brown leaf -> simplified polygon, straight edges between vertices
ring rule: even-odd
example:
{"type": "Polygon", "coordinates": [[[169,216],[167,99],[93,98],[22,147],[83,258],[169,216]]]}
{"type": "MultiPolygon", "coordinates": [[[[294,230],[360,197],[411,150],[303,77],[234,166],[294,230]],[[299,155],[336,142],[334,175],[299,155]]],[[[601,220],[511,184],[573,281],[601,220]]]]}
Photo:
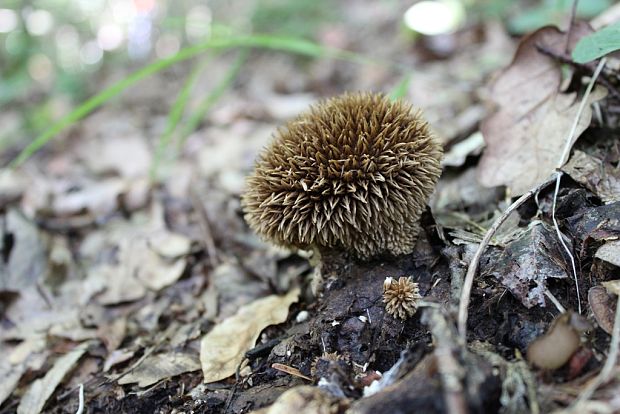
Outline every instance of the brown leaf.
{"type": "Polygon", "coordinates": [[[576,150],[570,160],[562,169],[576,181],[583,185],[598,196],[605,203],[612,203],[620,200],[620,169],[615,168],[612,164],[599,159],[581,151],[576,150]]]}
{"type": "Polygon", "coordinates": [[[247,351],[253,347],[261,331],[268,326],[284,322],[288,315],[288,307],[299,299],[300,289],[296,288],[284,296],[271,295],[257,300],[240,308],[236,314],[224,320],[202,338],[200,358],[202,366],[205,383],[218,381],[234,374],[238,365],[242,362],[247,351]]]}
{"type": "Polygon", "coordinates": [[[620,267],[620,240],[615,240],[613,241],[609,241],[599,247],[595,254],[596,258],[603,260],[615,266],[620,267]]]}
{"type": "MultiPolygon", "coordinates": [[[[482,184],[489,187],[503,185],[509,186],[514,195],[520,195],[546,180],[562,160],[560,158],[579,106],[579,101],[574,94],[559,94],[562,80],[560,66],[555,60],[539,52],[538,48],[542,47],[562,56],[567,41],[566,34],[553,27],[544,27],[523,39],[510,66],[494,80],[490,87],[491,101],[499,109],[483,121],[481,128],[487,147],[480,162],[478,174],[482,184]]],[[[572,143],[589,125],[591,117],[591,108],[587,105],[582,114],[572,143]]],[[[606,94],[603,89],[595,89],[588,99],[588,104],[600,99],[606,94]]],[[[586,33],[584,26],[580,25],[572,32],[571,44],[586,33]]]]}
{"type": "Polygon", "coordinates": [[[146,387],[168,378],[200,369],[200,363],[196,355],[174,352],[170,353],[152,355],[146,358],[141,364],[126,375],[119,379],[118,384],[124,384],[137,383],[141,387],[146,387]]]}
{"type": "Polygon", "coordinates": [[[88,347],[88,343],[84,343],[58,359],[44,377],[33,382],[22,398],[17,409],[17,414],[36,414],[41,412],[46,402],[66,375],[74,366],[86,351],[88,347]]]}
{"type": "Polygon", "coordinates": [[[608,293],[604,287],[600,286],[593,286],[588,293],[588,301],[598,325],[606,332],[611,335],[614,322],[615,306],[616,302],[614,298],[608,293]]]}
{"type": "Polygon", "coordinates": [[[557,263],[564,261],[561,255],[561,248],[553,230],[543,223],[538,222],[516,240],[510,243],[494,265],[491,272],[525,307],[530,308],[536,305],[545,306],[545,298],[544,294],[546,279],[551,278],[567,278],[566,270],[557,263]]]}

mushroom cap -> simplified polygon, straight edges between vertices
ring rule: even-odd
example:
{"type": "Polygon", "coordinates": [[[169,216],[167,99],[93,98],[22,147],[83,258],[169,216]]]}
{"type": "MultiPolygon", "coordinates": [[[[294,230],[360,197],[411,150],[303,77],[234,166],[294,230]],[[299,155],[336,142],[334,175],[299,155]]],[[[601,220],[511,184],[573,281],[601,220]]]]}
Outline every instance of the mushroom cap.
{"type": "Polygon", "coordinates": [[[278,130],[272,141],[258,157],[254,171],[247,179],[247,188],[242,198],[246,221],[263,238],[278,245],[301,248],[341,248],[361,260],[385,253],[397,255],[412,252],[417,235],[419,219],[440,175],[441,146],[434,137],[427,122],[410,105],[400,101],[394,102],[382,94],[362,93],[351,93],[324,100],[278,130]]]}

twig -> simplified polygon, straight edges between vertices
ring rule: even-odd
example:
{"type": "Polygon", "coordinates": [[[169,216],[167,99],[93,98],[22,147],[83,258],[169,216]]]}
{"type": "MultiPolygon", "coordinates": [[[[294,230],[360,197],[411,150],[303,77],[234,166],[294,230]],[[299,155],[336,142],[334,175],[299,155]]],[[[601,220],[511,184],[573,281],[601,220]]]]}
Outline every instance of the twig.
{"type": "Polygon", "coordinates": [[[458,316],[458,331],[463,344],[466,344],[466,334],[469,302],[474,279],[481,257],[484,251],[489,244],[492,238],[498,229],[508,217],[513,212],[531,197],[542,189],[553,180],[549,179],[540,184],[535,188],[524,194],[507,208],[496,220],[487,232],[478,247],[469,265],[464,281],[459,303],[458,316]]]}
{"type": "Polygon", "coordinates": [[[453,327],[446,320],[440,309],[433,308],[429,308],[425,310],[422,321],[430,328],[435,344],[434,354],[437,362],[438,370],[443,388],[446,407],[446,412],[454,414],[466,414],[468,410],[462,382],[465,375],[465,371],[453,353],[458,351],[455,347],[454,336],[452,332],[453,327]]]}
{"type": "Polygon", "coordinates": [[[193,189],[194,185],[190,190],[190,195],[194,209],[197,213],[201,230],[203,234],[203,239],[208,256],[209,261],[212,267],[216,268],[219,264],[216,247],[211,231],[208,214],[199,196],[193,189]]]}
{"type": "Polygon", "coordinates": [[[275,369],[293,376],[301,378],[310,381],[314,381],[309,377],[301,373],[299,369],[279,363],[272,363],[271,368],[275,369]]]}
{"type": "Polygon", "coordinates": [[[84,385],[82,384],[80,384],[79,391],[79,397],[78,408],[75,414],[82,414],[84,410],[84,385]]]}
{"type": "Polygon", "coordinates": [[[558,195],[562,173],[560,169],[568,160],[569,156],[574,140],[579,121],[584,110],[589,96],[598,77],[606,63],[606,58],[600,59],[600,61],[588,85],[578,108],[578,110],[565,143],[564,149],[557,165],[555,177],[555,190],[553,195],[552,214],[552,219],[556,233],[560,242],[570,259],[576,291],[578,306],[578,314],[582,313],[579,285],[578,280],[574,256],[573,256],[564,239],[555,216],[558,195]]]}
{"type": "Polygon", "coordinates": [[[564,307],[554,295],[546,288],[544,288],[544,293],[551,301],[556,307],[559,313],[563,313],[567,311],[564,307]]]}
{"type": "Polygon", "coordinates": [[[572,125],[561,156],[558,163],[557,168],[561,168],[567,161],[573,144],[573,139],[582,113],[587,103],[587,100],[593,88],[595,83],[607,61],[607,58],[602,58],[595,70],[588,84],[585,92],[572,125]]]}

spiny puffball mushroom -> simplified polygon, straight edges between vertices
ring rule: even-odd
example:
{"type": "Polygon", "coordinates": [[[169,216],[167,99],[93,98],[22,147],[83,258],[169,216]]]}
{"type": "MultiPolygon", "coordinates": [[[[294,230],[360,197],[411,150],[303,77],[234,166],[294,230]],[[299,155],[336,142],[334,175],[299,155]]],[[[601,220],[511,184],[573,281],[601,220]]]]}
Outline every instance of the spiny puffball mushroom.
{"type": "Polygon", "coordinates": [[[391,277],[387,277],[384,281],[383,290],[384,288],[383,300],[387,313],[394,317],[404,320],[412,316],[416,313],[418,305],[418,300],[422,297],[419,292],[419,285],[413,281],[411,277],[401,277],[397,280],[391,277]]]}
{"type": "Polygon", "coordinates": [[[279,129],[271,143],[259,156],[253,173],[247,180],[247,189],[242,198],[246,221],[263,238],[278,245],[306,249],[338,248],[364,260],[383,253],[396,255],[409,253],[413,250],[419,227],[418,221],[441,173],[440,161],[442,156],[441,146],[434,137],[427,122],[410,105],[400,101],[394,102],[382,94],[362,93],[350,93],[325,100],[279,129]]]}

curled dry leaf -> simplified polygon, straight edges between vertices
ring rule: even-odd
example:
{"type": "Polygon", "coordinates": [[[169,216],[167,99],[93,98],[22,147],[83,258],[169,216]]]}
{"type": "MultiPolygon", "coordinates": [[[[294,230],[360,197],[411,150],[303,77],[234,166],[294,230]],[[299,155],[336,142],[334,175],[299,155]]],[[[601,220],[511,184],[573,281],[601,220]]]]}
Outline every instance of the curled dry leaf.
{"type": "Polygon", "coordinates": [[[588,301],[594,316],[599,326],[606,332],[611,335],[612,330],[613,328],[616,302],[614,298],[608,293],[604,287],[600,286],[593,286],[588,293],[588,301]]]}
{"type": "MultiPolygon", "coordinates": [[[[482,122],[481,129],[487,146],[479,165],[479,178],[482,184],[489,187],[503,185],[508,186],[514,195],[520,195],[546,180],[562,160],[560,158],[580,103],[575,94],[560,94],[561,74],[560,65],[553,59],[541,53],[537,48],[541,47],[562,56],[567,42],[565,33],[554,27],[545,27],[524,38],[521,42],[511,65],[494,80],[489,89],[492,103],[497,106],[497,111],[482,122]]],[[[589,104],[605,97],[605,90],[595,89],[591,95],[578,123],[573,142],[589,126],[592,112],[589,104]]],[[[590,31],[585,25],[578,25],[570,32],[569,49],[581,37],[590,31]]]]}
{"type": "Polygon", "coordinates": [[[201,343],[200,360],[202,367],[205,383],[218,381],[234,374],[237,367],[245,357],[245,353],[253,347],[261,331],[268,326],[284,322],[287,318],[289,306],[298,300],[300,289],[296,288],[284,296],[271,295],[257,300],[240,308],[236,314],[222,321],[203,337],[201,343]]]}

